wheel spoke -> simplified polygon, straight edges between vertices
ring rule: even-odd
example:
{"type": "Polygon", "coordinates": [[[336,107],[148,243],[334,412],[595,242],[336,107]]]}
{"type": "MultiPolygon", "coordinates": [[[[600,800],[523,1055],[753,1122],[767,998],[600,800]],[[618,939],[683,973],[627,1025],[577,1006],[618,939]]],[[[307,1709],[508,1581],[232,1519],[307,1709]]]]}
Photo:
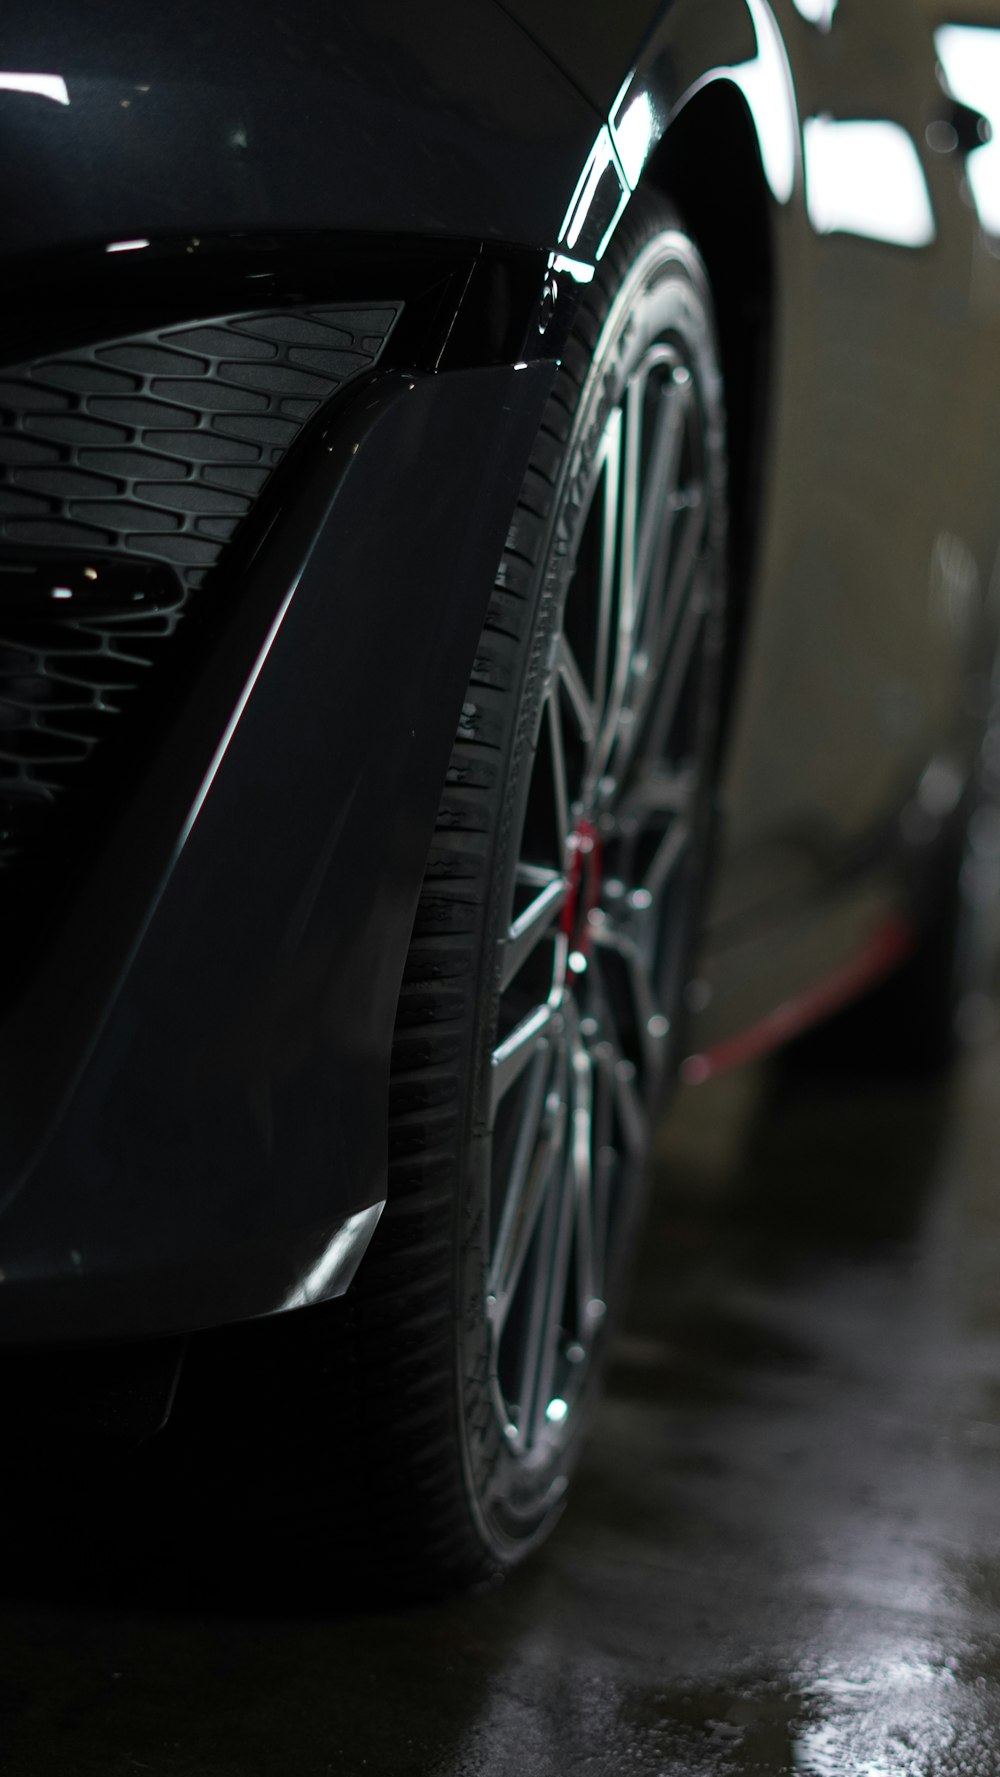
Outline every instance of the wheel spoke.
{"type": "Polygon", "coordinates": [[[649,752],[653,757],[662,752],[691,661],[702,618],[709,604],[700,549],[708,517],[703,501],[692,511],[671,576],[654,651],[654,667],[650,684],[661,681],[652,723],[645,741],[649,752]]]}
{"type": "Polygon", "coordinates": [[[522,860],[517,863],[515,874],[515,881],[519,887],[543,889],[562,878],[560,872],[550,866],[533,864],[522,860]]]}
{"type": "MultiPolygon", "coordinates": [[[[643,954],[634,939],[624,933],[605,926],[600,933],[596,952],[612,952],[620,961],[631,1001],[632,1021],[642,1052],[642,1059],[647,1071],[654,1075],[660,1059],[662,1036],[655,1036],[657,1012],[643,954]]],[[[615,1044],[618,1054],[622,1053],[620,1042],[615,1044]]]]}
{"type": "Polygon", "coordinates": [[[688,403],[687,395],[682,388],[670,383],[661,387],[658,393],[654,435],[643,490],[635,568],[636,632],[641,633],[651,587],[662,574],[666,562],[675,514],[669,495],[677,483],[688,403]]]}
{"type": "Polygon", "coordinates": [[[490,1101],[490,1117],[491,1127],[498,1104],[537,1054],[540,1045],[547,1045],[554,1016],[553,1007],[548,1003],[538,1006],[517,1024],[507,1037],[494,1049],[491,1058],[490,1101]]]}
{"type": "Polygon", "coordinates": [[[553,789],[556,819],[558,856],[564,857],[569,837],[569,798],[564,745],[557,696],[553,687],[549,692],[547,699],[547,712],[552,760],[553,789]]]}
{"type": "Polygon", "coordinates": [[[625,457],[622,481],[617,616],[611,689],[602,715],[594,774],[623,778],[627,760],[634,755],[646,708],[662,669],[662,652],[676,621],[676,604],[682,601],[703,528],[701,490],[689,490],[682,498],[676,491],[691,400],[688,385],[671,380],[659,386],[647,464],[642,462],[642,437],[652,360],[629,384],[625,398],[625,457]],[[677,512],[692,508],[670,570],[668,587],[663,602],[652,596],[667,572],[677,512]]]}
{"type": "Polygon", "coordinates": [[[685,517],[678,546],[665,591],[662,611],[653,646],[654,664],[660,668],[665,664],[667,652],[690,589],[698,564],[708,516],[708,511],[703,490],[699,487],[689,490],[685,517]]]}
{"type": "Polygon", "coordinates": [[[614,1062],[613,1075],[614,1091],[626,1144],[634,1161],[640,1163],[645,1156],[647,1141],[647,1120],[636,1084],[635,1070],[632,1064],[623,1057],[614,1062]]]}
{"type": "Polygon", "coordinates": [[[618,731],[629,679],[635,623],[635,572],[643,408],[646,380],[645,373],[631,379],[624,398],[624,461],[618,453],[620,488],[614,501],[615,521],[619,531],[617,551],[614,532],[609,534],[606,510],[603,559],[598,652],[607,662],[596,701],[600,724],[592,770],[595,776],[603,775],[618,731]]]}
{"type": "Polygon", "coordinates": [[[625,776],[641,742],[648,757],[661,755],[687,672],[700,618],[706,607],[702,585],[696,571],[699,561],[698,551],[706,522],[703,505],[699,502],[693,509],[670,573],[670,578],[655,636],[651,640],[645,671],[638,683],[629,723],[620,736],[612,767],[620,780],[625,776]],[[655,699],[652,726],[645,720],[655,699]]]}
{"type": "MultiPolygon", "coordinates": [[[[670,1024],[659,1014],[648,972],[647,947],[625,932],[604,928],[600,936],[596,954],[612,951],[622,966],[620,970],[631,1001],[632,1028],[636,1034],[647,1092],[663,1061],[663,1039],[670,1030],[670,1024]]],[[[623,1058],[623,1044],[615,1037],[616,1058],[623,1058]]],[[[648,949],[655,951],[655,929],[649,932],[654,941],[648,949]]],[[[607,1004],[611,1004],[611,998],[606,985],[607,1004]]],[[[639,930],[639,938],[646,934],[639,930]]]]}
{"type": "Polygon", "coordinates": [[[565,690],[582,738],[587,748],[591,747],[596,736],[596,713],[578,664],[565,634],[560,639],[556,665],[558,675],[565,690]]]}
{"type": "MultiPolygon", "coordinates": [[[[519,1373],[514,1385],[514,1401],[518,1414],[518,1443],[528,1449],[536,1440],[540,1416],[540,1395],[554,1368],[554,1348],[557,1341],[565,1293],[571,1202],[567,1188],[567,1159],[565,1142],[560,1143],[549,1172],[543,1210],[537,1226],[537,1246],[533,1264],[534,1285],[520,1357],[519,1373]]],[[[561,1051],[555,1073],[557,1094],[565,1112],[567,1088],[565,1055],[561,1051]]]]}
{"type": "Polygon", "coordinates": [[[530,1444],[536,1444],[545,1429],[553,1396],[560,1337],[563,1330],[572,1241],[574,1198],[570,1185],[570,1170],[568,1156],[564,1154],[560,1190],[553,1195],[553,1219],[551,1252],[547,1268],[548,1286],[545,1296],[545,1309],[541,1317],[529,1394],[530,1403],[525,1423],[530,1444]]]}
{"type": "Polygon", "coordinates": [[[659,901],[672,875],[686,852],[691,839],[691,829],[687,822],[678,818],[669,826],[656,850],[643,882],[643,887],[654,905],[659,901]]]}
{"type": "Polygon", "coordinates": [[[617,1156],[612,1142],[613,1088],[610,1058],[601,1059],[595,1052],[594,1059],[593,1171],[595,1267],[601,1267],[595,1278],[595,1296],[603,1297],[605,1290],[611,1219],[611,1192],[617,1156]]]}
{"type": "Polygon", "coordinates": [[[618,607],[619,616],[615,663],[616,677],[623,679],[628,670],[631,641],[634,629],[636,582],[636,554],[638,538],[642,443],[647,374],[644,368],[630,379],[624,398],[625,432],[625,447],[623,475],[618,607]]]}
{"type": "Polygon", "coordinates": [[[578,1301],[581,1314],[585,1313],[587,1304],[596,1296],[592,1148],[593,1138],[593,1084],[591,1059],[578,1034],[574,1038],[571,1054],[574,1094],[570,1136],[571,1158],[575,1197],[575,1217],[578,1301]]]}
{"type": "Polygon", "coordinates": [[[609,1067],[614,1095],[627,1145],[633,1157],[640,1157],[645,1151],[647,1120],[636,1083],[635,1066],[626,1056],[619,1032],[611,996],[606,982],[602,982],[600,1023],[605,1034],[602,1046],[609,1067]]]}
{"type": "Polygon", "coordinates": [[[523,1109],[489,1274],[488,1299],[496,1337],[502,1332],[545,1201],[553,1165],[559,1154],[565,1120],[565,1105],[550,1102],[554,1068],[552,1053],[545,1049],[536,1053],[523,1109]]]}
{"type": "Polygon", "coordinates": [[[538,945],[551,931],[568,896],[568,885],[562,876],[552,871],[550,881],[511,924],[504,948],[501,969],[501,990],[506,989],[538,945]]]}
{"type": "Polygon", "coordinates": [[[599,594],[594,679],[594,703],[597,711],[602,713],[608,694],[608,667],[617,594],[618,538],[622,472],[622,411],[616,408],[606,429],[598,457],[604,484],[599,594]]]}

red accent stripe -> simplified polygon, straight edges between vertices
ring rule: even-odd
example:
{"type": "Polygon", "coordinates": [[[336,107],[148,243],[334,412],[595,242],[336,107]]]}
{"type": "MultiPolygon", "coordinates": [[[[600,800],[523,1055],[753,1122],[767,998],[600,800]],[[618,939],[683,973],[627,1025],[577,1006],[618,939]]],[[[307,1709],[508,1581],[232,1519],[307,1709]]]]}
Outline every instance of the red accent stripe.
{"type": "Polygon", "coordinates": [[[849,1002],[903,960],[913,947],[915,931],[909,921],[893,917],[881,927],[853,959],[812,987],[790,999],[745,1030],[702,1053],[689,1056],[681,1066],[681,1078],[686,1084],[698,1085],[772,1051],[849,1002]]]}

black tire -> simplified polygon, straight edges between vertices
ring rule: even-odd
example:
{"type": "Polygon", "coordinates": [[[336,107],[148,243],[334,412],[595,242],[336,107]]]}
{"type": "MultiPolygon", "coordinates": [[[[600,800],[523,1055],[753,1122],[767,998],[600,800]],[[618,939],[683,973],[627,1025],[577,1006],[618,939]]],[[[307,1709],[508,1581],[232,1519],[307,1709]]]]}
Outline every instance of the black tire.
{"type": "MultiPolygon", "coordinates": [[[[400,1592],[494,1580],[534,1547],[558,1515],[601,1367],[637,1214],[644,1157],[642,1133],[676,1061],[677,1024],[706,854],[721,639],[725,521],[721,380],[707,280],[696,251],[662,203],[635,198],[577,311],[509,530],[447,775],[399,1001],[391,1077],[389,1201],[371,1250],[345,1300],[236,1335],[242,1365],[253,1364],[251,1450],[241,1454],[243,1509],[269,1519],[272,1532],[379,1589],[400,1592]],[[603,605],[592,574],[593,486],[610,499],[612,436],[623,486],[633,465],[637,542],[631,579],[615,557],[603,605]],[[549,865],[525,859],[560,841],[555,750],[593,787],[593,821],[580,814],[549,865]],[[556,880],[557,918],[521,967],[511,934],[556,880]],[[591,739],[563,636],[585,637],[594,626],[591,739]],[[534,996],[550,1022],[530,1044],[530,1063],[502,1098],[534,996]],[[600,679],[599,612],[606,609],[625,665],[600,679]],[[602,907],[592,905],[600,857],[631,861],[635,894],[605,874],[602,907]],[[503,1328],[489,1279],[500,1248],[510,1258],[503,1328]],[[628,1009],[640,1000],[639,952],[653,1011],[642,1024],[628,1009]],[[520,1371],[531,1405],[512,1401],[506,1364],[520,1371]],[[670,518],[642,530],[642,513],[668,510],[670,518]],[[602,911],[621,885],[624,911],[602,911]],[[554,825],[543,833],[546,794],[554,825]]],[[[197,1365],[200,1407],[182,1386],[174,1435],[226,1402],[232,1441],[231,1381],[217,1371],[225,1337],[197,1365]]]]}

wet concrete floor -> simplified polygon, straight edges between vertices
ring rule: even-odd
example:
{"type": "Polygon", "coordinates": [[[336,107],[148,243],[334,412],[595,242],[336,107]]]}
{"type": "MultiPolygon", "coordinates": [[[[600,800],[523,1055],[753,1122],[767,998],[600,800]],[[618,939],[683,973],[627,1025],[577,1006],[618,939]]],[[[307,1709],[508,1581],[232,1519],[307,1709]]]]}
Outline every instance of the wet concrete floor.
{"type": "Polygon", "coordinates": [[[8,1606],[0,1626],[0,1769],[5,1777],[313,1777],[565,1777],[785,1777],[996,1777],[1000,1757],[1000,1049],[967,1059],[948,1089],[841,1085],[764,1070],[686,1094],[664,1132],[649,1237],[610,1389],[575,1495],[549,1548],[499,1593],[393,1617],[215,1618],[90,1604],[45,1588],[8,1606]]]}

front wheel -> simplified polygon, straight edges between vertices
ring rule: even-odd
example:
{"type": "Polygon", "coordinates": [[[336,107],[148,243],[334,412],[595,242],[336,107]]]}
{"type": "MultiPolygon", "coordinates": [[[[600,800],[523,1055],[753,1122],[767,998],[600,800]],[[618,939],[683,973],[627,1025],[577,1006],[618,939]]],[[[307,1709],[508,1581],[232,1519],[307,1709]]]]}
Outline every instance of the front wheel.
{"type": "Polygon", "coordinates": [[[696,250],[661,203],[635,199],[583,297],[541,424],[500,563],[444,783],[400,996],[391,1073],[389,1201],[366,1261],[345,1299],[213,1339],[192,1353],[168,1435],[196,1455],[220,1498],[255,1529],[255,1570],[267,1546],[281,1573],[326,1571],[384,1596],[496,1579],[544,1537],[559,1511],[601,1370],[637,1219],[651,1118],[676,1060],[677,1023],[704,873],[715,745],[725,548],[725,471],[721,378],[706,275],[696,250]],[[244,1379],[243,1405],[233,1397],[233,1358],[244,1379]]]}
{"type": "Polygon", "coordinates": [[[390,1301],[400,1340],[390,1368],[375,1366],[386,1403],[368,1463],[390,1488],[395,1560],[470,1580],[501,1573],[543,1537],[560,1506],[603,1359],[639,1205],[651,1117],[676,1055],[677,1022],[703,875],[716,720],[725,548],[725,477],[721,379],[707,281],[697,252],[662,205],[636,200],[584,298],[553,387],[508,536],[450,761],[399,1003],[392,1078],[390,1200],[374,1249],[355,1287],[358,1362],[365,1363],[365,1315],[390,1301]]]}

